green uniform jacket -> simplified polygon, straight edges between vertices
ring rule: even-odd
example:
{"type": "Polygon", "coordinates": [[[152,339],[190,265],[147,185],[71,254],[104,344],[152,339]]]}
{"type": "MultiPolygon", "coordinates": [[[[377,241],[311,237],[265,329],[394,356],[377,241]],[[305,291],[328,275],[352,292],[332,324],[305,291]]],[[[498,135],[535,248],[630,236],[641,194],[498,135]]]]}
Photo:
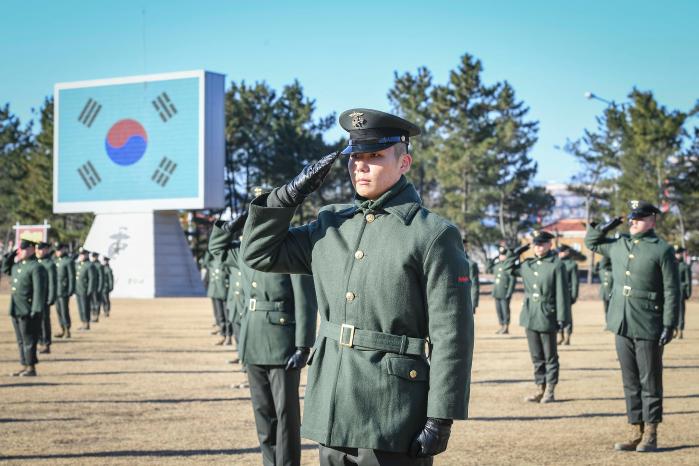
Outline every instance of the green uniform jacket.
{"type": "Polygon", "coordinates": [[[211,298],[224,300],[227,298],[228,290],[228,274],[226,269],[222,264],[220,257],[213,257],[207,262],[208,274],[208,283],[207,296],[211,298]]]}
{"type": "Polygon", "coordinates": [[[617,238],[608,238],[596,228],[588,227],[585,239],[586,247],[611,259],[614,284],[608,310],[607,328],[614,333],[632,338],[647,339],[658,339],[664,327],[675,328],[678,318],[680,293],[678,271],[673,248],[658,237],[653,230],[640,235],[622,235],[617,238]]]}
{"type": "Polygon", "coordinates": [[[479,282],[479,271],[477,263],[469,258],[469,257],[466,253],[466,256],[469,268],[469,276],[471,287],[471,296],[472,308],[474,313],[479,304],[480,285],[479,282]]]}
{"type": "Polygon", "coordinates": [[[577,262],[569,257],[562,259],[558,259],[564,264],[567,274],[570,296],[570,303],[573,304],[576,302],[579,292],[579,275],[577,262]]]}
{"type": "Polygon", "coordinates": [[[209,241],[209,251],[225,265],[236,265],[241,273],[241,284],[246,306],[241,322],[239,352],[241,363],[260,365],[285,365],[297,347],[311,347],[315,339],[317,316],[317,309],[313,281],[310,276],[265,273],[252,269],[240,261],[239,247],[235,246],[229,247],[237,236],[214,226],[209,241]]]}
{"type": "Polygon", "coordinates": [[[47,300],[48,278],[46,268],[41,265],[37,262],[36,256],[32,256],[14,264],[14,256],[6,256],[3,261],[2,267],[3,273],[11,277],[11,296],[9,310],[9,315],[15,317],[35,316],[42,313],[47,300]]]}
{"type": "Polygon", "coordinates": [[[564,264],[554,254],[550,253],[543,257],[530,257],[521,262],[511,253],[503,263],[503,269],[511,274],[522,278],[525,295],[520,316],[520,325],[531,330],[542,332],[554,332],[558,330],[558,322],[571,323],[570,296],[567,274],[564,264]]]}
{"type": "Polygon", "coordinates": [[[54,304],[56,300],[57,294],[57,268],[54,262],[51,258],[41,258],[36,261],[45,268],[47,273],[47,294],[46,301],[49,306],[54,304]]]}
{"type": "Polygon", "coordinates": [[[76,283],[75,290],[76,294],[83,296],[87,295],[91,295],[97,290],[98,278],[96,270],[93,263],[89,261],[82,261],[84,262],[79,262],[75,268],[76,274],[76,283]]]}
{"type": "Polygon", "coordinates": [[[683,261],[678,264],[679,270],[681,298],[686,300],[691,297],[692,287],[692,274],[690,265],[683,261]]]}
{"type": "Polygon", "coordinates": [[[96,284],[95,292],[100,292],[103,290],[105,278],[104,272],[104,268],[102,264],[96,261],[92,261],[92,263],[96,272],[97,283],[96,284]]]}
{"type": "Polygon", "coordinates": [[[494,282],[492,292],[493,297],[497,299],[510,299],[512,296],[515,288],[516,280],[514,277],[504,270],[504,263],[501,263],[498,257],[489,263],[488,272],[494,274],[494,282]]]}
{"type": "Polygon", "coordinates": [[[75,265],[73,260],[67,256],[63,256],[55,259],[56,269],[56,297],[68,297],[75,293],[75,265]]]}
{"type": "MultiPolygon", "coordinates": [[[[242,273],[239,268],[238,261],[229,260],[225,262],[227,268],[229,285],[227,295],[226,303],[228,314],[228,319],[232,322],[239,324],[245,307],[242,284],[242,273]]],[[[236,240],[225,247],[235,249],[239,249],[240,245],[236,240]]],[[[237,251],[235,254],[238,255],[237,251]]]]}
{"type": "Polygon", "coordinates": [[[112,268],[106,265],[102,265],[102,269],[104,278],[103,284],[102,291],[108,293],[113,291],[114,283],[113,273],[112,268]]]}
{"type": "Polygon", "coordinates": [[[310,359],[301,436],[331,446],[367,448],[406,453],[411,441],[424,425],[426,417],[461,419],[467,418],[474,337],[473,314],[471,307],[469,272],[459,232],[453,225],[424,208],[413,186],[402,176],[400,181],[378,200],[349,206],[330,206],[320,212],[317,221],[297,228],[289,228],[295,208],[266,208],[266,195],[257,198],[251,205],[244,232],[243,257],[249,265],[259,270],[288,273],[313,274],[321,319],[321,329],[347,324],[358,330],[375,332],[374,345],[384,333],[387,340],[429,339],[431,343],[431,365],[425,357],[339,344],[340,333],[348,343],[349,330],[317,339],[310,359]]]}
{"type": "Polygon", "coordinates": [[[608,257],[603,256],[596,266],[598,275],[600,280],[600,290],[599,294],[600,298],[606,301],[610,300],[614,283],[612,271],[611,262],[608,257]]]}

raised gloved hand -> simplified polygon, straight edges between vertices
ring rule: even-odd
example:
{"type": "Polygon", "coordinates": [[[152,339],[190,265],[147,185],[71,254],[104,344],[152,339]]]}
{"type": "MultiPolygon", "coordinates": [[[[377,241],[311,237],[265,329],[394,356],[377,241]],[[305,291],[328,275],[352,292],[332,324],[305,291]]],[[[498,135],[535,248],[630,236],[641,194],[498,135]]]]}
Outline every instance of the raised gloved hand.
{"type": "Polygon", "coordinates": [[[285,370],[298,369],[300,370],[306,366],[310,351],[310,348],[306,347],[297,347],[296,350],[289,359],[286,365],[285,370]]]}
{"type": "Polygon", "coordinates": [[[335,151],[325,156],[319,160],[306,166],[297,176],[288,183],[277,190],[276,194],[279,200],[284,207],[295,207],[301,204],[306,196],[317,190],[321,185],[336,159],[340,156],[341,151],[335,151]]]}
{"type": "Polygon", "coordinates": [[[221,220],[217,220],[215,223],[216,226],[226,232],[233,232],[237,231],[242,230],[245,224],[249,211],[245,210],[236,217],[232,219],[227,221],[221,220]]]}
{"type": "Polygon", "coordinates": [[[415,457],[426,457],[436,455],[445,451],[447,447],[453,421],[452,419],[427,418],[425,425],[412,442],[409,451],[410,456],[415,457]]]}
{"type": "Polygon", "coordinates": [[[673,329],[669,327],[664,327],[664,328],[659,339],[659,346],[663,346],[669,343],[673,338],[673,329]]]}
{"type": "Polygon", "coordinates": [[[518,256],[530,249],[531,245],[528,243],[526,244],[521,246],[513,250],[513,254],[514,256],[518,256]]]}
{"type": "Polygon", "coordinates": [[[623,217],[615,217],[608,222],[599,227],[600,231],[605,234],[613,230],[623,223],[623,217]]]}

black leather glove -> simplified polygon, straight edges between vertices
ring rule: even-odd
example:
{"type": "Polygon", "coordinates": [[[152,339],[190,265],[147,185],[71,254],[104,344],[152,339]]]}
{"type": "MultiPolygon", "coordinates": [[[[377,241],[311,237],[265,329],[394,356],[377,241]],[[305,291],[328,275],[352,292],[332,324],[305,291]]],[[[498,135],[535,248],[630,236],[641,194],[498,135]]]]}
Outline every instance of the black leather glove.
{"type": "Polygon", "coordinates": [[[226,232],[233,232],[237,231],[242,230],[245,224],[249,211],[245,210],[235,218],[228,221],[218,220],[215,223],[216,226],[226,232]]]}
{"type": "Polygon", "coordinates": [[[673,329],[669,327],[664,327],[664,328],[659,339],[659,346],[663,346],[669,343],[673,338],[673,329]]]}
{"type": "Polygon", "coordinates": [[[604,224],[600,227],[599,228],[600,231],[605,234],[613,230],[623,223],[623,217],[616,217],[604,224]]]}
{"type": "Polygon", "coordinates": [[[340,151],[335,151],[325,156],[319,160],[306,166],[298,175],[287,184],[275,190],[276,196],[283,207],[295,207],[301,204],[306,196],[317,190],[321,185],[336,159],[340,156],[340,151]]]}
{"type": "Polygon", "coordinates": [[[526,244],[521,246],[515,249],[514,248],[513,254],[514,256],[518,256],[530,249],[531,245],[528,243],[526,244]]]}
{"type": "Polygon", "coordinates": [[[425,425],[412,442],[409,451],[410,456],[415,457],[426,457],[436,455],[445,451],[447,447],[453,421],[452,419],[427,418],[425,425]]]}
{"type": "Polygon", "coordinates": [[[559,331],[563,331],[565,327],[565,323],[562,321],[558,321],[557,323],[559,331]]]}
{"type": "Polygon", "coordinates": [[[306,347],[297,347],[297,348],[293,355],[289,359],[286,365],[285,370],[298,369],[300,370],[306,366],[310,351],[310,348],[306,347]]]}

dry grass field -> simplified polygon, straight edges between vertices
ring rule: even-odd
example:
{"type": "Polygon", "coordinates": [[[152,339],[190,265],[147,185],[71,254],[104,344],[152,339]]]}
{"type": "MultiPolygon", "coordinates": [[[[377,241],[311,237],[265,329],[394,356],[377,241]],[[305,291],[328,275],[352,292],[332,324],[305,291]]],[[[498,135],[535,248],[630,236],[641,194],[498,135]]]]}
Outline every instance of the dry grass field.
{"type": "MultiPolygon", "coordinates": [[[[238,366],[225,363],[234,355],[229,347],[213,347],[211,304],[205,299],[114,300],[112,317],[95,324],[91,332],[75,333],[73,339],[55,341],[52,354],[42,357],[37,378],[15,378],[7,376],[17,365],[17,351],[9,317],[0,318],[0,464],[88,465],[181,464],[261,465],[248,390],[230,388],[245,379],[238,366]]],[[[619,372],[611,334],[602,331],[603,314],[600,301],[582,301],[574,306],[575,328],[572,345],[561,349],[561,381],[557,391],[558,403],[536,406],[522,401],[533,387],[531,366],[522,329],[515,324],[510,336],[495,335],[496,323],[493,301],[483,295],[478,313],[469,421],[456,423],[447,453],[436,458],[435,465],[500,464],[614,464],[618,465],[699,464],[699,302],[689,303],[686,339],[670,343],[665,352],[665,420],[659,432],[662,453],[644,454],[614,452],[611,447],[625,427],[624,404],[619,372]]],[[[317,464],[317,449],[305,441],[302,464],[317,464]]],[[[0,294],[0,308],[4,314],[9,296],[0,294]]],[[[513,304],[514,323],[520,306],[517,296],[513,304]]],[[[71,303],[72,316],[78,318],[75,303],[71,303]]]]}

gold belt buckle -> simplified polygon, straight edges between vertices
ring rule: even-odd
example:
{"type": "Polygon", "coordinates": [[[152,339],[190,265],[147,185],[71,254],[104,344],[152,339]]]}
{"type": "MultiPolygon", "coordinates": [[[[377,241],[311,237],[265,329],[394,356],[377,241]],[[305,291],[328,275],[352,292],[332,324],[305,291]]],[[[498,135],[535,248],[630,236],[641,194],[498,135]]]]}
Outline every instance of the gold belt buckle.
{"type": "Polygon", "coordinates": [[[539,301],[540,297],[539,293],[533,293],[532,296],[533,301],[539,301]]]}
{"type": "Polygon", "coordinates": [[[256,299],[254,298],[250,298],[249,301],[248,309],[251,311],[255,311],[256,309],[256,299]]]}
{"type": "Polygon", "coordinates": [[[623,288],[623,290],[622,294],[627,297],[631,295],[632,288],[629,286],[625,285],[623,288]]]}
{"type": "Polygon", "coordinates": [[[354,338],[355,330],[355,326],[347,324],[342,324],[340,329],[339,344],[341,346],[352,347],[354,338]],[[346,334],[345,330],[349,330],[349,334],[346,334]],[[348,335],[348,337],[345,336],[348,335]]]}

